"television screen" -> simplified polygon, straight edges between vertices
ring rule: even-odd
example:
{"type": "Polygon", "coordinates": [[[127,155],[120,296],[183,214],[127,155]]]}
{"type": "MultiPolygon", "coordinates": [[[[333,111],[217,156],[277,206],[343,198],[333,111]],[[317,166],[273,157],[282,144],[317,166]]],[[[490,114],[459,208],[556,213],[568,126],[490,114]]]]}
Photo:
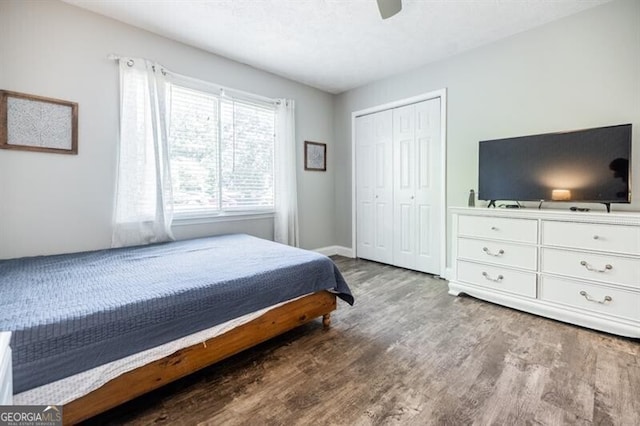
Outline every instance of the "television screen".
{"type": "Polygon", "coordinates": [[[630,197],[631,124],[620,125],[582,130],[484,141],[479,142],[479,199],[485,200],[546,201],[582,201],[608,203],[629,203],[630,197]]]}

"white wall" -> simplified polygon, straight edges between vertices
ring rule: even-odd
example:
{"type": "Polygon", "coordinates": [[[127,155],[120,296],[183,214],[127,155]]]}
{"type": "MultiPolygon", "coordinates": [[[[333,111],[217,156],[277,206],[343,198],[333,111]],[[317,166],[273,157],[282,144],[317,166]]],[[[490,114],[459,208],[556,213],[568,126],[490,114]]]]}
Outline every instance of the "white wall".
{"type": "MultiPolygon", "coordinates": [[[[477,187],[478,140],[482,140],[625,123],[633,123],[633,182],[640,183],[640,1],[634,0],[618,0],[487,46],[343,93],[336,98],[334,114],[336,153],[336,244],[351,248],[351,112],[443,88],[448,88],[448,129],[447,196],[449,206],[463,206],[467,204],[469,190],[477,187]]],[[[614,205],[613,210],[640,210],[640,184],[633,186],[632,205],[614,205]]],[[[605,209],[592,203],[591,208],[605,209]]]]}
{"type": "MultiPolygon", "coordinates": [[[[79,156],[0,150],[0,258],[79,251],[108,247],[110,243],[114,192],[116,148],[118,129],[118,70],[116,62],[106,59],[109,53],[153,58],[173,71],[222,85],[270,97],[295,98],[297,107],[298,175],[301,245],[307,249],[334,245],[334,163],[332,95],[182,44],[57,1],[36,1],[2,0],[0,4],[0,89],[9,90],[79,102],[79,156]],[[328,142],[328,169],[326,173],[304,172],[302,162],[304,140],[328,142]]],[[[247,221],[175,227],[176,236],[182,238],[229,232],[246,232],[268,238],[273,236],[272,220],[247,221]]]]}

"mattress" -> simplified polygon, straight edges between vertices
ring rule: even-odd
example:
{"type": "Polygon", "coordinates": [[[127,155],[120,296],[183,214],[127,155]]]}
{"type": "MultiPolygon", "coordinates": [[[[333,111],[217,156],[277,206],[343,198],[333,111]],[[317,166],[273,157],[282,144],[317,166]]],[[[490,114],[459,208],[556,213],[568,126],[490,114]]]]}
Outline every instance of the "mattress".
{"type": "Polygon", "coordinates": [[[288,302],[284,302],[231,320],[215,326],[166,343],[93,368],[20,393],[13,396],[13,403],[17,405],[63,405],[80,398],[101,387],[121,375],[155,361],[166,357],[182,349],[199,343],[203,344],[208,340],[249,322],[274,309],[288,302]]]}
{"type": "Polygon", "coordinates": [[[0,330],[12,331],[14,390],[16,394],[61,379],[225,322],[231,319],[313,292],[330,290],[349,303],[353,303],[351,292],[336,266],[325,256],[245,235],[237,234],[144,246],[62,255],[16,259],[0,261],[0,330]]]}

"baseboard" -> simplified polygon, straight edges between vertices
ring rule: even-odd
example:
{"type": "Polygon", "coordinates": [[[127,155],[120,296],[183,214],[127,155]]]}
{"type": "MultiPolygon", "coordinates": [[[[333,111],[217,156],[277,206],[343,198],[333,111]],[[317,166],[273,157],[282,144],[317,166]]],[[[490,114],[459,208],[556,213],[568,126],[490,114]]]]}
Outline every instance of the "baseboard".
{"type": "Polygon", "coordinates": [[[352,258],[356,257],[354,255],[353,249],[351,248],[340,246],[336,246],[337,250],[336,254],[345,257],[352,258]]]}
{"type": "Polygon", "coordinates": [[[337,246],[330,246],[326,247],[314,249],[312,251],[319,253],[323,255],[328,256],[336,255],[337,253],[337,246]]]}
{"type": "Polygon", "coordinates": [[[313,249],[312,251],[328,256],[339,255],[345,257],[353,258],[353,249],[341,246],[329,246],[327,247],[313,249]]]}

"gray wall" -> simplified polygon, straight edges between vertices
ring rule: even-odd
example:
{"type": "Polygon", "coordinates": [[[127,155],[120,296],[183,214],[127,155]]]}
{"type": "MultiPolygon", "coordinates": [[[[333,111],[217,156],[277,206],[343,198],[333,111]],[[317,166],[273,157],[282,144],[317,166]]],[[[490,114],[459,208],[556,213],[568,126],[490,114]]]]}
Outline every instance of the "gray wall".
{"type": "MultiPolygon", "coordinates": [[[[307,249],[334,245],[334,163],[332,95],[214,55],[60,2],[1,0],[0,5],[0,89],[9,90],[79,102],[79,156],[0,150],[0,258],[78,251],[109,247],[114,194],[118,124],[118,70],[116,62],[106,59],[109,53],[144,57],[156,60],[173,71],[222,85],[270,97],[294,98],[297,104],[298,176],[301,245],[307,249]],[[329,143],[327,173],[304,172],[302,162],[304,139],[329,143]]],[[[268,238],[273,236],[272,219],[175,227],[176,236],[182,238],[229,232],[247,232],[268,238]]]]}
{"type": "MultiPolygon", "coordinates": [[[[615,205],[614,210],[640,210],[640,2],[636,0],[618,0],[475,50],[340,94],[335,101],[334,116],[336,151],[336,244],[351,247],[351,112],[443,88],[448,90],[448,126],[447,196],[449,206],[465,206],[470,188],[477,188],[477,145],[480,140],[633,122],[633,177],[634,185],[631,205],[615,205]]],[[[605,209],[595,205],[588,205],[594,209],[605,209]]]]}
{"type": "MultiPolygon", "coordinates": [[[[351,112],[445,87],[448,91],[448,204],[454,206],[465,205],[469,188],[477,187],[477,140],[629,122],[634,123],[634,182],[640,182],[640,1],[619,0],[481,48],[335,96],[179,43],[60,2],[36,2],[0,0],[0,88],[80,102],[80,155],[72,156],[0,150],[0,258],[95,249],[109,246],[113,205],[118,114],[118,76],[116,64],[105,57],[110,53],[153,58],[178,73],[270,97],[287,97],[297,100],[298,178],[302,246],[308,249],[339,244],[351,248],[351,112]],[[302,145],[304,140],[328,142],[328,171],[324,173],[302,171],[302,145]]],[[[270,219],[175,227],[178,238],[241,231],[270,238],[273,232],[270,219]]],[[[634,185],[634,204],[614,208],[640,210],[640,185],[634,185]]]]}

